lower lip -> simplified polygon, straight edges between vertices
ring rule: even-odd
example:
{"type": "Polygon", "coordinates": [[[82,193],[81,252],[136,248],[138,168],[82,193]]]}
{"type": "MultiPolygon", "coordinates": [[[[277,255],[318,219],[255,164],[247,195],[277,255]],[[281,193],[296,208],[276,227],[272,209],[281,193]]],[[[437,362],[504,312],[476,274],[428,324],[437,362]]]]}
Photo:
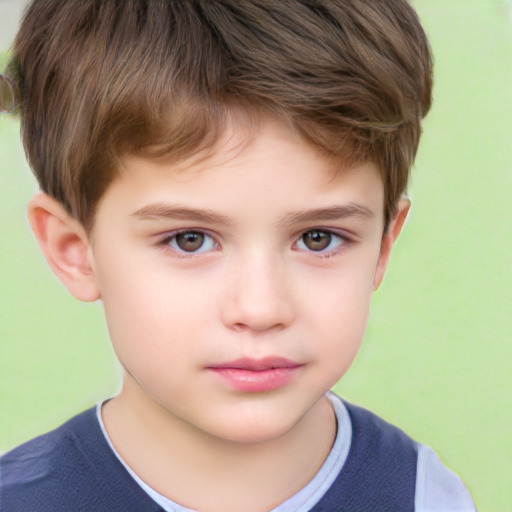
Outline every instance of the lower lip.
{"type": "Polygon", "coordinates": [[[275,390],[284,386],[293,380],[302,366],[294,366],[292,367],[273,368],[271,369],[258,371],[252,370],[233,368],[208,368],[214,373],[218,375],[227,382],[229,386],[239,391],[255,393],[275,390]]]}

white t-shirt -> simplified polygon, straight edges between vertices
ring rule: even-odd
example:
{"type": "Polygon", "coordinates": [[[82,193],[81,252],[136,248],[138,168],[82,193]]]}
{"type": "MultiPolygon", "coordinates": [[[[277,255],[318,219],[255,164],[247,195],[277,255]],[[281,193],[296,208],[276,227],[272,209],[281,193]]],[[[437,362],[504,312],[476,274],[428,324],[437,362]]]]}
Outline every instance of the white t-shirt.
{"type": "MultiPolygon", "coordinates": [[[[415,512],[476,512],[476,508],[468,491],[458,476],[443,465],[439,458],[432,449],[427,446],[418,444],[418,453],[415,500],[415,512]]],[[[331,450],[323,465],[314,477],[304,488],[269,512],[307,512],[318,503],[334,482],[342,470],[349,453],[352,435],[352,427],[350,417],[342,400],[330,391],[327,395],[333,406],[337,420],[337,432],[335,441],[331,450]]],[[[128,465],[117,452],[107,434],[102,419],[101,411],[102,403],[97,405],[98,420],[104,436],[113,452],[129,473],[147,494],[167,512],[198,512],[180,505],[160,494],[143,481],[128,465]]]]}

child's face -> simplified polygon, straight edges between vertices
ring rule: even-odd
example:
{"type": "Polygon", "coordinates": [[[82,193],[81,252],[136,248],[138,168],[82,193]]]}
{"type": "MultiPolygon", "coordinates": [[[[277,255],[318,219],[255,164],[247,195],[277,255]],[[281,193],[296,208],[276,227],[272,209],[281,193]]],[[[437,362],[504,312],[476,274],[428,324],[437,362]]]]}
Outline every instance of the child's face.
{"type": "Polygon", "coordinates": [[[216,152],[205,160],[174,166],[130,158],[99,204],[89,254],[115,350],[139,396],[162,407],[189,426],[230,440],[253,441],[275,438],[291,429],[348,369],[360,346],[368,315],[371,293],[380,280],[387,254],[380,256],[383,226],[383,185],[373,164],[333,173],[332,166],[280,124],[268,123],[244,146],[245,131],[227,136],[216,152]]]}

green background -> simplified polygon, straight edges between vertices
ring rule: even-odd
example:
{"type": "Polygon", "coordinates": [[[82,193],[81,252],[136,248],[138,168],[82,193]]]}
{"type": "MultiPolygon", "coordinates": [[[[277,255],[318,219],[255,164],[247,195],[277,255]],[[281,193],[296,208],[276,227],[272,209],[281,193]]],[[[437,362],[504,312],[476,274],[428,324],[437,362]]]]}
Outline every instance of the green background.
{"type": "MultiPolygon", "coordinates": [[[[430,37],[435,57],[435,103],[427,122],[410,189],[414,205],[406,228],[396,247],[383,285],[375,296],[365,343],[353,366],[335,389],[348,399],[373,410],[420,441],[434,447],[445,463],[464,478],[480,511],[512,511],[512,27],[512,2],[501,0],[418,0],[414,3],[430,37]]],[[[52,427],[118,390],[120,373],[109,345],[100,304],[77,303],[50,274],[30,233],[25,214],[26,201],[37,188],[25,162],[16,120],[0,115],[0,452],[52,427]]]]}

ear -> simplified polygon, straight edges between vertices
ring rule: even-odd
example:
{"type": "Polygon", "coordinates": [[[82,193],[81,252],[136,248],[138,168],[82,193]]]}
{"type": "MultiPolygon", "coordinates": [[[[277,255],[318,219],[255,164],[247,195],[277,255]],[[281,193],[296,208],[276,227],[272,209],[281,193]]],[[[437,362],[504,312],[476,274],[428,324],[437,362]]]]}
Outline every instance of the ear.
{"type": "Polygon", "coordinates": [[[100,298],[100,294],[90,262],[89,240],[84,228],[78,221],[70,216],[61,204],[47,195],[39,192],[29,201],[28,212],[29,222],[41,249],[50,267],[59,279],[75,298],[84,301],[94,301],[100,298]]]}
{"type": "Polygon", "coordinates": [[[382,238],[380,252],[374,276],[373,286],[375,291],[379,287],[383,279],[393,245],[400,233],[407,217],[410,207],[410,200],[407,198],[402,198],[399,202],[396,214],[392,219],[387,229],[382,238]]]}

